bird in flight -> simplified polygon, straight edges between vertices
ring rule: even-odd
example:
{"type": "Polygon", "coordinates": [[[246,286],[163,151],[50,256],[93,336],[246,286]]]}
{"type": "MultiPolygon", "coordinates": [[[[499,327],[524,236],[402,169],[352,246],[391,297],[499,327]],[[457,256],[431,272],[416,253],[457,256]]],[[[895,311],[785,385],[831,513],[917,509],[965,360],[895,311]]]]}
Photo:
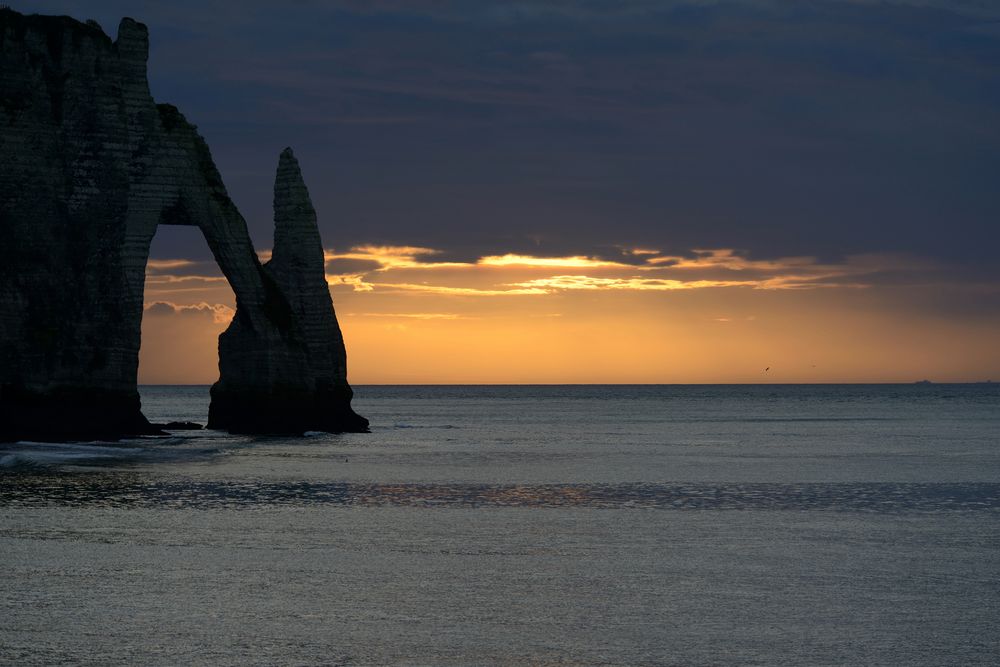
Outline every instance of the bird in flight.
{"type": "Polygon", "coordinates": [[[765,368],[764,371],[765,372],[769,371],[770,367],[769,366],[765,368]]]}

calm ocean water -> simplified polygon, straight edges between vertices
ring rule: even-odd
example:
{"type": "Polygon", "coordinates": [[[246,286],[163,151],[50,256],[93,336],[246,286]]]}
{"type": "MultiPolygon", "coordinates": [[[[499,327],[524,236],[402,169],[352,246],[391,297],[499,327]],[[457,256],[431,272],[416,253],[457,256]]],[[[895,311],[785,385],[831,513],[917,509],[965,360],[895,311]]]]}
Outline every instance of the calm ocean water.
{"type": "MultiPolygon", "coordinates": [[[[28,443],[0,445],[0,664],[243,665],[255,664],[572,665],[994,665],[1000,660],[1000,384],[973,385],[771,386],[356,387],[356,409],[372,421],[372,434],[312,434],[302,439],[241,437],[206,431],[116,443],[59,445],[28,443]]],[[[143,409],[153,421],[206,420],[208,387],[143,387],[143,409]]]]}

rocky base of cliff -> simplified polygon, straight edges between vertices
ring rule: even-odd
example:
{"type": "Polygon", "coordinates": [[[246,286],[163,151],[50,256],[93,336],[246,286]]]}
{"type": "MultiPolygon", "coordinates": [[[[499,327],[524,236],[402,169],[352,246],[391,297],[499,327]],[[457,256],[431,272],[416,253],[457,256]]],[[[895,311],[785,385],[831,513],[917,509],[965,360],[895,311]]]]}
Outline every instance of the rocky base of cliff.
{"type": "Polygon", "coordinates": [[[291,390],[266,393],[228,390],[221,388],[218,384],[212,387],[208,428],[228,431],[232,433],[249,434],[300,435],[307,431],[322,431],[334,433],[369,433],[369,421],[356,414],[350,406],[351,391],[307,392],[291,390]]]}
{"type": "Polygon", "coordinates": [[[49,442],[61,442],[95,440],[110,440],[147,435],[166,435],[163,431],[152,425],[140,411],[140,399],[138,393],[101,392],[90,389],[83,390],[63,389],[43,394],[8,389],[4,389],[0,409],[0,441],[7,442],[26,440],[49,442]]]}

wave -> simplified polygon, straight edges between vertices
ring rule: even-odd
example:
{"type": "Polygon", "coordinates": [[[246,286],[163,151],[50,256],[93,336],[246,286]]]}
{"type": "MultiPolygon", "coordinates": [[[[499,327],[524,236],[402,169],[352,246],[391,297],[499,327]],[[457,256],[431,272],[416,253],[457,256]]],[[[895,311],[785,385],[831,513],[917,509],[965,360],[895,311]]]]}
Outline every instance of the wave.
{"type": "Polygon", "coordinates": [[[424,507],[584,508],[603,509],[688,511],[751,510],[784,511],[818,511],[889,514],[979,512],[1000,512],[1000,483],[777,483],[719,484],[683,483],[667,484],[384,484],[302,481],[226,480],[170,480],[156,481],[115,473],[97,476],[84,475],[54,479],[29,477],[5,482],[0,476],[0,505],[33,506],[167,507],[248,509],[271,506],[424,507]]]}
{"type": "Polygon", "coordinates": [[[48,468],[66,466],[107,466],[162,459],[170,456],[170,452],[159,449],[164,446],[182,444],[187,439],[182,437],[156,438],[156,448],[134,446],[137,441],[126,441],[119,445],[113,445],[103,441],[83,441],[68,443],[58,443],[22,441],[6,445],[0,445],[0,469],[14,470],[48,468]]]}

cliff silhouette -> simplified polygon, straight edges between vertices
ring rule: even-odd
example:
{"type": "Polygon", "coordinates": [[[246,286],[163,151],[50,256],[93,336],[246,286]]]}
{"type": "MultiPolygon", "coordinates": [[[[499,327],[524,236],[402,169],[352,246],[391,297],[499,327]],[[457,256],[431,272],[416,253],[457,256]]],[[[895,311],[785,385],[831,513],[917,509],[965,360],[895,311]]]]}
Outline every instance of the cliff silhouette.
{"type": "Polygon", "coordinates": [[[243,218],[228,195],[204,139],[174,106],[154,103],[147,82],[148,29],[130,18],[122,19],[114,42],[94,22],[82,23],[68,17],[26,15],[0,8],[0,122],[3,126],[0,164],[0,440],[111,438],[159,432],[141,413],[137,377],[145,271],[151,241],[159,224],[198,226],[236,296],[237,311],[230,328],[220,336],[220,380],[213,386],[209,427],[244,433],[300,433],[307,430],[364,431],[369,423],[352,411],[344,344],[325,279],[323,254],[315,213],[292,150],[282,152],[275,185],[275,247],[268,265],[260,264],[243,218]]]}

